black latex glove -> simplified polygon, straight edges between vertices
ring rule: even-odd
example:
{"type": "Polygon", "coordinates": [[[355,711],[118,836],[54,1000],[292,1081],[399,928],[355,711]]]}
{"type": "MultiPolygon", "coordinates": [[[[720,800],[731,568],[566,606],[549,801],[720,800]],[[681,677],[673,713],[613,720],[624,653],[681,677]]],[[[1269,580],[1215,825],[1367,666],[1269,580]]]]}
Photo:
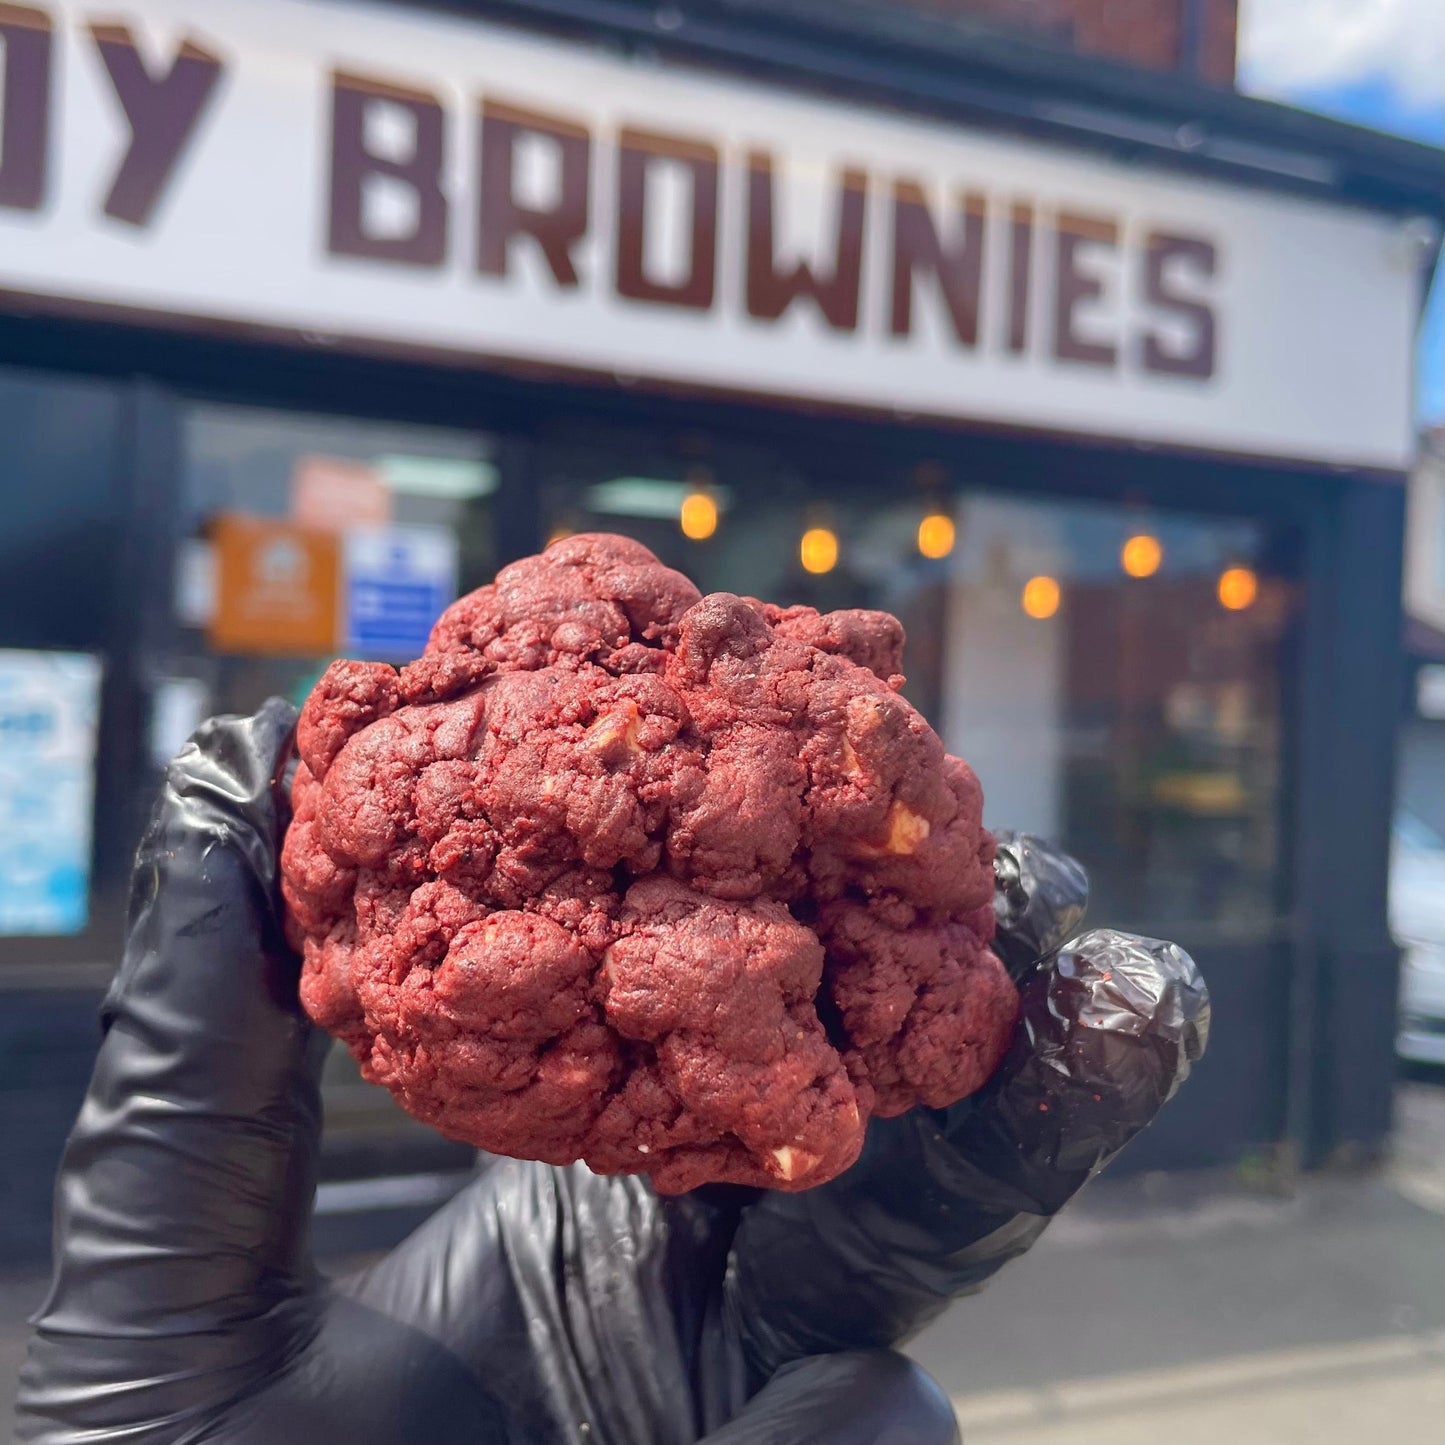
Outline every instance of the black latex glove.
{"type": "Polygon", "coordinates": [[[308,1025],[296,1002],[297,960],[282,940],[275,874],[285,815],[277,779],[288,755],[294,711],[275,700],[253,718],[209,722],[174,763],[138,857],[124,958],[103,1009],[104,1043],[57,1182],[54,1285],[39,1314],[19,1389],[20,1442],[348,1442],[596,1442],[600,1445],[869,1445],[952,1441],[953,1414],[938,1387],[891,1346],[1030,1244],[1063,1201],[1154,1115],[1203,1048],[1208,1006],[1195,968],[1180,950],[1110,934],[1085,935],[1042,967],[1022,955],[1053,950],[1082,907],[1082,874],[1030,839],[1024,845],[1075,888],[1036,907],[1015,839],[1002,851],[1000,916],[1029,919],[1003,946],[1023,981],[1024,1021],[1008,1059],[985,1091],[953,1110],[873,1123],[862,1160],[842,1178],[802,1195],[720,1190],[659,1199],[643,1180],[499,1159],[383,1262],[347,1281],[321,1278],[308,1250],[320,1120],[317,1077],[329,1040],[308,1025]]]}

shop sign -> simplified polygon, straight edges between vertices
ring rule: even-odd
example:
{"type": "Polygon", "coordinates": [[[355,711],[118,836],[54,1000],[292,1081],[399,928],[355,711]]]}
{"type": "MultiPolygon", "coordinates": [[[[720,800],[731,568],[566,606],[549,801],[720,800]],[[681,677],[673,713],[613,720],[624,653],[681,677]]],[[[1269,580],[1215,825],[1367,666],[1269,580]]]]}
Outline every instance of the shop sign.
{"type": "Polygon", "coordinates": [[[215,606],[208,625],[208,640],[215,651],[263,656],[318,656],[332,651],[336,640],[340,541],[334,533],[301,527],[286,520],[239,514],[221,514],[213,519],[211,531],[217,578],[215,606]]]}
{"type": "Polygon", "coordinates": [[[300,525],[339,532],[353,526],[374,526],[387,524],[391,514],[391,494],[377,470],[367,464],[334,457],[317,455],[299,457],[293,470],[291,490],[291,518],[300,525]]]}
{"type": "Polygon", "coordinates": [[[455,535],[445,527],[410,526],[351,530],[345,536],[345,570],[344,651],[382,659],[411,660],[424,650],[432,625],[457,594],[457,549],[455,535]]]}
{"type": "Polygon", "coordinates": [[[0,650],[0,936],[75,934],[87,927],[92,832],[94,768],[101,668],[98,658],[83,654],[0,650]]]}
{"type": "Polygon", "coordinates": [[[4,149],[0,151],[0,288],[40,301],[267,329],[294,339],[865,409],[1265,455],[1399,468],[1411,454],[1411,359],[1422,256],[1397,219],[762,86],[407,6],[291,0],[129,0],[122,12],[84,0],[0,5],[4,149]]]}

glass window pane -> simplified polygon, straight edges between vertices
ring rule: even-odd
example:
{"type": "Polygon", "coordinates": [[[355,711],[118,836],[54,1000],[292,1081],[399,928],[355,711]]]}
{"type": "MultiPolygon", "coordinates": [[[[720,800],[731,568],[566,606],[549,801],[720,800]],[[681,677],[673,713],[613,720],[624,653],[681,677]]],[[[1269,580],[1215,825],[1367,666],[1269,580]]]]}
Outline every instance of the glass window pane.
{"type": "Polygon", "coordinates": [[[987,822],[1056,837],[1085,862],[1093,882],[1093,916],[1126,927],[1196,938],[1206,929],[1248,934],[1267,926],[1279,908],[1277,813],[1280,759],[1281,639],[1289,615],[1290,589],[1264,570],[1265,538],[1257,524],[1168,514],[1133,515],[1122,508],[975,496],[962,500],[947,605],[942,729],[948,746],[971,761],[985,783],[987,822]]]}
{"type": "MultiPolygon", "coordinates": [[[[490,440],[474,433],[358,419],[215,405],[190,406],[183,423],[183,498],[185,535],[176,578],[177,646],[154,680],[155,711],[151,751],[157,765],[174,751],[200,717],[210,713],[252,710],[268,695],[281,693],[299,704],[334,652],[356,652],[341,641],[312,655],[283,655],[286,649],[216,652],[208,641],[207,622],[217,602],[214,539],[217,519],[227,514],[285,520],[326,531],[382,525],[443,536],[458,557],[454,586],[464,591],[490,580],[497,567],[491,503],[497,480],[490,440]]],[[[329,1055],[322,1086],[327,1126],[323,1172],[329,1177],[350,1177],[388,1171],[466,1168],[473,1152],[408,1119],[386,1091],[363,1082],[351,1057],[337,1044],[329,1055]]],[[[403,661],[421,651],[418,643],[390,660],[403,661]]],[[[416,618],[424,630],[433,618],[416,618]]]]}
{"type": "MultiPolygon", "coordinates": [[[[212,541],[218,519],[229,514],[287,520],[326,531],[381,525],[418,530],[413,536],[439,535],[457,554],[456,578],[412,631],[418,633],[454,590],[467,590],[489,580],[497,566],[491,502],[498,481],[491,440],[476,433],[354,418],[265,410],[240,406],[196,404],[187,409],[183,426],[183,505],[188,542],[181,547],[175,584],[177,618],[182,630],[180,671],[206,686],[205,707],[211,711],[249,709],[271,692],[301,699],[334,651],[360,651],[341,644],[290,656],[284,646],[214,651],[205,632],[217,604],[216,556],[212,541]]],[[[383,645],[372,654],[403,662],[420,647],[396,645],[394,658],[383,645]]]]}
{"type": "Polygon", "coordinates": [[[1293,589],[1270,565],[1279,543],[1257,522],[968,491],[950,498],[936,469],[885,467],[869,477],[866,458],[826,475],[769,450],[721,437],[672,438],[598,430],[541,448],[544,518],[554,533],[605,529],[636,537],[703,587],[821,608],[875,607],[896,613],[908,632],[905,693],[981,775],[990,825],[1031,831],[1056,839],[1086,862],[1093,879],[1095,920],[1201,943],[1207,934],[1253,935],[1275,929],[1283,907],[1278,811],[1284,636],[1292,615],[1293,589]],[[714,501],[716,525],[691,538],[683,530],[682,502],[696,492],[714,501]],[[830,533],[806,562],[802,538],[814,530],[830,533]]]}

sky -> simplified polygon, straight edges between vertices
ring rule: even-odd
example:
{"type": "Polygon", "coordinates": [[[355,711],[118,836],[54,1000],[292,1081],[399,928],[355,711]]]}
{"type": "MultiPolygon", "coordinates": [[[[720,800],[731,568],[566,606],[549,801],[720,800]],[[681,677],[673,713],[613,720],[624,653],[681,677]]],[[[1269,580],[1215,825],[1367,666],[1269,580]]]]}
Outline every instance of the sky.
{"type": "MultiPolygon", "coordinates": [[[[1445,146],[1445,0],[1240,0],[1238,87],[1247,93],[1300,106],[1378,129],[1445,146]]],[[[1437,270],[1422,326],[1418,362],[1417,415],[1422,425],[1445,423],[1445,269],[1437,270]]]]}

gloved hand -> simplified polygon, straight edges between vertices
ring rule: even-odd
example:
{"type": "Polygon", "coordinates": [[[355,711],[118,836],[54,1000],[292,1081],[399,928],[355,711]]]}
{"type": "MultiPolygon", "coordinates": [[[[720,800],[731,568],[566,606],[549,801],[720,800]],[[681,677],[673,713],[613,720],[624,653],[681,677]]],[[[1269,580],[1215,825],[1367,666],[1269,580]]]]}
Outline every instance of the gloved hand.
{"type": "Polygon", "coordinates": [[[348,1442],[587,1442],[591,1445],[941,1444],[957,1437],[946,1397],[892,1346],[1031,1243],[1065,1200],[1155,1114],[1203,1050],[1209,1007],[1193,963],[1174,946],[1095,932],[1054,953],[1083,910],[1085,883],[1078,867],[1032,839],[1004,838],[999,867],[1000,952],[1022,984],[1023,1021],[1009,1057],[984,1091],[954,1109],[874,1122],[860,1163],[832,1183],[799,1195],[716,1189],[659,1199],[643,1180],[499,1159],[385,1260],[351,1279],[328,1281],[313,1266],[308,1243],[320,1124],[318,1073],[330,1041],[307,1023],[296,1001],[297,960],[283,942],[275,876],[285,820],[280,785],[295,712],[275,700],[254,717],[209,722],[174,763],[138,856],[124,957],[103,1009],[104,1043],[57,1181],[54,1285],[37,1319],[18,1394],[20,1442],[348,1442]]]}

